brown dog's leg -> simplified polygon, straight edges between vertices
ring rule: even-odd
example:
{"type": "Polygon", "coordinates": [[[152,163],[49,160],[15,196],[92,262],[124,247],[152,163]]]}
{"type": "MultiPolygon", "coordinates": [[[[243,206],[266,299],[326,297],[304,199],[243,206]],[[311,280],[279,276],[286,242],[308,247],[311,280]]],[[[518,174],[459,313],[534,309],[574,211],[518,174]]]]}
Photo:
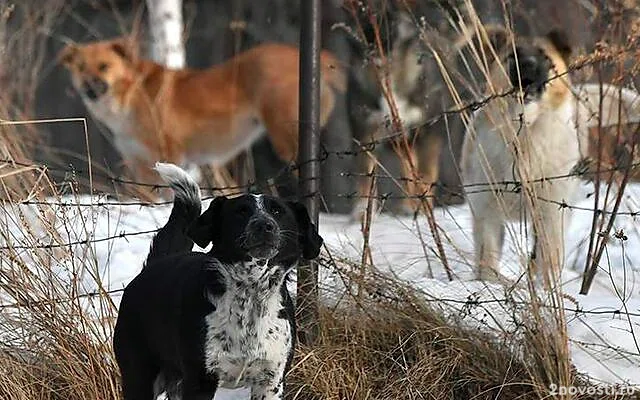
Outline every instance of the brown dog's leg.
{"type": "Polygon", "coordinates": [[[412,145],[408,154],[411,159],[407,159],[400,154],[400,162],[404,186],[407,197],[402,202],[402,208],[406,213],[413,214],[419,209],[421,203],[420,198],[421,194],[420,189],[421,185],[420,182],[421,178],[418,167],[418,156],[415,145],[412,145]]]}
{"type": "Polygon", "coordinates": [[[227,196],[241,192],[245,192],[244,188],[239,185],[237,180],[234,178],[226,167],[212,167],[212,171],[215,185],[220,189],[214,191],[214,195],[223,195],[227,196]]]}
{"type": "Polygon", "coordinates": [[[292,81],[288,84],[283,84],[279,86],[277,91],[270,93],[268,97],[263,100],[260,109],[262,120],[276,155],[285,163],[297,162],[298,152],[298,109],[297,82],[292,81]]]}
{"type": "Polygon", "coordinates": [[[374,155],[367,151],[358,151],[356,162],[357,162],[357,178],[358,184],[356,198],[354,202],[352,214],[353,218],[363,222],[366,216],[367,211],[375,212],[378,206],[377,201],[377,191],[376,180],[374,176],[376,164],[374,159],[374,155]]]}
{"type": "MultiPolygon", "coordinates": [[[[276,92],[271,93],[268,97],[263,100],[260,110],[262,115],[262,119],[275,152],[282,161],[288,163],[297,162],[299,133],[298,128],[299,121],[298,108],[298,81],[292,81],[286,84],[281,84],[276,92]]],[[[321,82],[320,123],[320,129],[325,127],[331,114],[335,101],[332,89],[323,81],[321,82]]]]}
{"type": "Polygon", "coordinates": [[[352,211],[352,218],[364,223],[367,211],[376,212],[380,206],[377,197],[378,192],[377,187],[377,180],[374,175],[376,171],[377,153],[376,149],[383,146],[376,142],[381,139],[386,132],[386,128],[381,124],[381,116],[378,114],[372,114],[362,130],[365,134],[359,138],[360,146],[356,146],[356,160],[357,188],[356,197],[353,202],[352,211]],[[372,143],[376,144],[376,146],[368,146],[372,143]]]}

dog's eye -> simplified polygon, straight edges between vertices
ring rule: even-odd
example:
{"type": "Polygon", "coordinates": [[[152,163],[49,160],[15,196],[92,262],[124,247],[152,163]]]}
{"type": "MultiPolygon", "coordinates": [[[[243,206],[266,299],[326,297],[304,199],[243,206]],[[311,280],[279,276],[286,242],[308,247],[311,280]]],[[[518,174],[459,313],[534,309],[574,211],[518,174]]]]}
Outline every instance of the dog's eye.
{"type": "Polygon", "coordinates": [[[98,65],[98,68],[99,72],[105,72],[108,68],[108,64],[103,62],[98,65]]]}
{"type": "Polygon", "coordinates": [[[272,215],[276,216],[280,215],[283,211],[282,207],[281,206],[277,204],[273,204],[270,208],[270,211],[272,215]]]}
{"type": "Polygon", "coordinates": [[[65,64],[70,64],[73,60],[73,54],[67,54],[63,56],[61,61],[65,64]]]}

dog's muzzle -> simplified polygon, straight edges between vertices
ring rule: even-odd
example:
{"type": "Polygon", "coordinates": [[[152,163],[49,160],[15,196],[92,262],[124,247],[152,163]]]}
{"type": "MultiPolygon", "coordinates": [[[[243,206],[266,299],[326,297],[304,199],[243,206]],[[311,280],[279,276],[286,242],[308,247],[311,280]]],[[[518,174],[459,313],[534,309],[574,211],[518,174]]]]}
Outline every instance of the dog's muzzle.
{"type": "Polygon", "coordinates": [[[277,254],[280,243],[280,230],[275,220],[267,216],[259,216],[251,219],[247,225],[246,229],[244,245],[248,253],[252,258],[263,259],[269,259],[273,257],[277,254]]]}
{"type": "Polygon", "coordinates": [[[86,97],[91,100],[96,100],[105,94],[108,90],[108,86],[106,82],[99,78],[92,77],[84,81],[82,86],[82,90],[86,97]]]}

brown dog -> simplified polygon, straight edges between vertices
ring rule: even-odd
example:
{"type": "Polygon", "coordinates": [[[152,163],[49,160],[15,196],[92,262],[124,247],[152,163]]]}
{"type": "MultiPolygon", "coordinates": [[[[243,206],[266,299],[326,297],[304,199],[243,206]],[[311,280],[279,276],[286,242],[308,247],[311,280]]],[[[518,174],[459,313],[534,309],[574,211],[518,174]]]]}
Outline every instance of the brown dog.
{"type": "MultiPolygon", "coordinates": [[[[298,103],[299,53],[296,48],[281,44],[263,44],[240,54],[223,63],[204,70],[172,70],[149,60],[140,58],[131,42],[121,38],[64,47],[59,60],[70,71],[73,83],[90,112],[114,133],[116,146],[137,177],[156,182],[157,178],[151,168],[157,160],[188,166],[210,164],[220,167],[248,148],[266,132],[279,158],[286,163],[297,159],[298,137],[298,103]]],[[[346,79],[338,61],[329,53],[324,50],[321,54],[321,127],[325,126],[334,106],[334,90],[344,92],[346,85],[346,79]]]]}

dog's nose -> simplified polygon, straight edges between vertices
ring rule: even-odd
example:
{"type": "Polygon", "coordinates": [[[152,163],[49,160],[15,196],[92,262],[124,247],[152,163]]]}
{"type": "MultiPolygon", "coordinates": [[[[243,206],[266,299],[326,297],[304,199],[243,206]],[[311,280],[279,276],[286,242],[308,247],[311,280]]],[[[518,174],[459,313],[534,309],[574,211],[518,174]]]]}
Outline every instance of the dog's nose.
{"type": "Polygon", "coordinates": [[[264,218],[256,219],[250,224],[250,229],[256,233],[273,233],[277,227],[274,221],[264,218]]]}
{"type": "Polygon", "coordinates": [[[95,100],[104,94],[108,89],[107,84],[101,79],[97,78],[93,78],[84,82],[83,87],[85,93],[88,98],[92,100],[95,100]]]}
{"type": "Polygon", "coordinates": [[[521,82],[523,88],[527,89],[531,86],[541,86],[546,79],[547,72],[544,66],[536,56],[530,55],[526,56],[522,55],[516,62],[515,58],[511,59],[509,65],[509,71],[510,79],[513,85],[518,87],[521,82]]]}
{"type": "Polygon", "coordinates": [[[540,71],[538,60],[533,56],[528,56],[523,58],[523,59],[519,61],[520,69],[520,73],[523,81],[534,81],[539,79],[540,71]]]}
{"type": "Polygon", "coordinates": [[[523,71],[535,71],[535,70],[537,66],[538,62],[535,56],[527,56],[522,59],[519,60],[520,68],[523,71]]]}

